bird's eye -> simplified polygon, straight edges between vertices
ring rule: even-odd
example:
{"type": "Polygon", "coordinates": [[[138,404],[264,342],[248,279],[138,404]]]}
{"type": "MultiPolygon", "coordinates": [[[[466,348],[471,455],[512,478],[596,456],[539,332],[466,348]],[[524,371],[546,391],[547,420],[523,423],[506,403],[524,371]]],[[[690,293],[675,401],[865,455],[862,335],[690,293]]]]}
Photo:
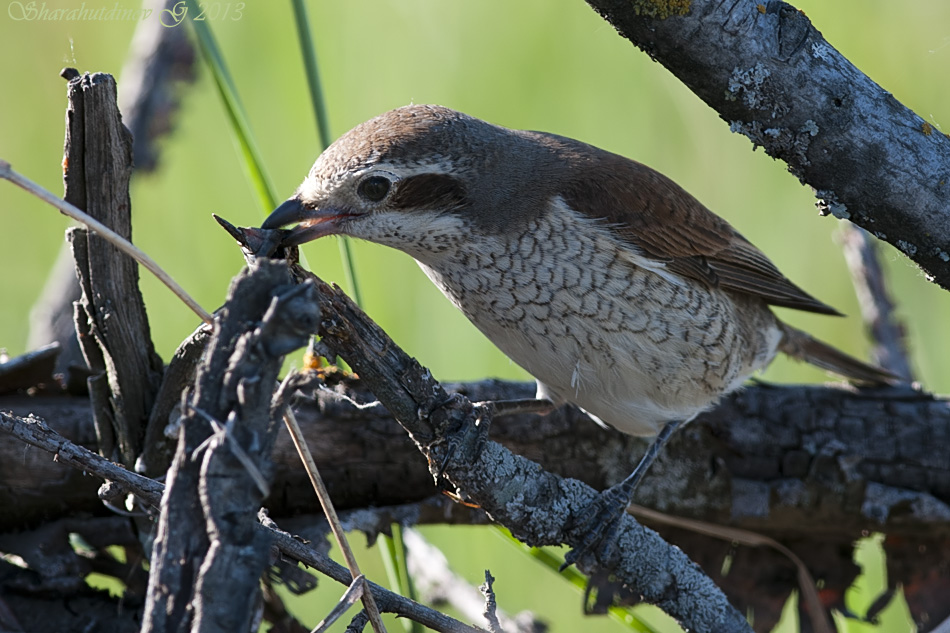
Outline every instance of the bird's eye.
{"type": "Polygon", "coordinates": [[[357,190],[360,196],[370,201],[377,202],[383,199],[389,191],[390,187],[390,182],[387,178],[380,176],[372,176],[362,181],[359,185],[357,190]]]}

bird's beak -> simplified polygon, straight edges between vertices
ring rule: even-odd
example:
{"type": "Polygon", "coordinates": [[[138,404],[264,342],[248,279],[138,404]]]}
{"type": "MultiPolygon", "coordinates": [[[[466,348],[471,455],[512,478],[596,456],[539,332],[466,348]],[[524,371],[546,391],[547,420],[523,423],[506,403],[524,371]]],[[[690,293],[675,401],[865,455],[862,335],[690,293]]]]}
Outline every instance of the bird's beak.
{"type": "Polygon", "coordinates": [[[281,243],[285,246],[295,246],[329,235],[338,234],[340,220],[351,215],[334,209],[327,209],[313,208],[306,205],[297,197],[292,197],[281,204],[267,217],[261,226],[262,229],[276,229],[292,223],[298,223],[284,238],[281,243]]]}

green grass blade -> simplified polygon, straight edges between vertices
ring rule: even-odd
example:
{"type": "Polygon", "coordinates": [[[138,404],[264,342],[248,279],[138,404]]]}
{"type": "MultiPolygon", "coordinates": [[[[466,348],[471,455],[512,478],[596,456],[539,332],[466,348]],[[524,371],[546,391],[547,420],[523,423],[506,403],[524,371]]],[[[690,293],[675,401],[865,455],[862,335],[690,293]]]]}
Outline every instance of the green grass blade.
{"type": "Polygon", "coordinates": [[[364,306],[361,295],[355,272],[355,267],[350,238],[344,236],[339,241],[340,254],[343,261],[344,275],[351,292],[351,296],[358,306],[364,306]]]}
{"type": "MultiPolygon", "coordinates": [[[[322,151],[332,142],[325,100],[319,73],[316,51],[304,0],[291,0],[307,79],[310,96],[318,131],[322,151]]],[[[344,275],[354,301],[360,306],[364,305],[355,273],[355,268],[350,239],[342,236],[339,242],[344,275]]]]}
{"type": "MultiPolygon", "coordinates": [[[[407,567],[406,552],[401,525],[394,522],[391,526],[392,537],[381,534],[377,541],[390,585],[393,590],[410,599],[417,600],[414,586],[407,567]]],[[[423,633],[424,629],[420,623],[408,618],[400,618],[404,628],[409,633],[423,633]]]]}
{"type": "Polygon", "coordinates": [[[320,77],[313,37],[310,30],[306,7],[304,0],[292,0],[296,26],[307,78],[311,101],[314,111],[321,146],[321,150],[329,146],[332,141],[326,110],[326,105],[320,77]]]}
{"type": "MultiPolygon", "coordinates": [[[[268,213],[276,207],[278,198],[273,185],[265,173],[261,156],[252,135],[250,125],[240,100],[233,80],[212,33],[207,20],[189,20],[195,31],[198,46],[214,80],[236,138],[245,168],[264,212],[268,213]]],[[[198,15],[199,9],[196,0],[186,0],[186,5],[193,14],[198,15]]]]}

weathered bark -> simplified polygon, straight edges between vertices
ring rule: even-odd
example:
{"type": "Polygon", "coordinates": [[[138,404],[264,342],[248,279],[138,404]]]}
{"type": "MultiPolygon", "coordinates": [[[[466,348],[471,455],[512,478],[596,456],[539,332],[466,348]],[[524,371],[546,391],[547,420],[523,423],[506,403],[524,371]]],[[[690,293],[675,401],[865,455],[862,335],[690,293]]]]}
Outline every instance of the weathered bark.
{"type": "Polygon", "coordinates": [[[838,238],[847,262],[860,307],[862,318],[869,333],[873,345],[869,355],[876,364],[890,371],[908,383],[914,380],[906,337],[907,333],[903,323],[896,315],[896,308],[886,283],[879,255],[879,244],[865,231],[853,225],[843,225],[838,238]]]}
{"type": "MultiPolygon", "coordinates": [[[[56,603],[75,595],[76,591],[63,591],[69,586],[85,590],[84,576],[87,569],[67,539],[70,532],[76,532],[92,546],[100,549],[112,544],[131,545],[134,541],[127,522],[117,517],[80,522],[70,520],[54,522],[37,530],[0,538],[2,551],[20,552],[32,568],[4,575],[5,585],[5,609],[0,610],[0,623],[9,628],[15,628],[20,607],[26,609],[42,600],[51,617],[44,619],[47,628],[54,630],[72,630],[64,623],[76,621],[72,614],[62,614],[56,603]],[[41,595],[32,595],[34,588],[41,595]]],[[[66,463],[110,482],[110,488],[121,494],[130,493],[146,508],[157,509],[162,500],[164,485],[128,471],[96,454],[65,439],[40,420],[16,417],[0,412],[0,428],[30,445],[66,458],[66,463]]],[[[260,512],[255,530],[261,538],[275,542],[277,556],[302,563],[345,585],[352,581],[349,570],[328,558],[325,547],[312,547],[296,537],[279,529],[265,513],[260,512]]],[[[477,633],[483,630],[460,623],[428,607],[421,605],[370,582],[369,586],[381,611],[412,619],[436,631],[448,633],[477,633]]],[[[316,586],[315,580],[294,565],[284,564],[283,558],[276,558],[270,573],[290,586],[291,591],[306,591],[316,586]]],[[[344,525],[375,532],[391,520],[406,521],[409,515],[405,512],[373,513],[378,522],[372,528],[368,528],[367,511],[355,512],[357,522],[344,517],[344,525]]],[[[114,576],[135,587],[131,574],[106,570],[109,560],[97,570],[114,576]]],[[[137,611],[120,612],[123,628],[139,620],[137,611]]],[[[131,558],[123,571],[141,571],[141,562],[131,558]]],[[[0,570],[8,572],[9,563],[0,560],[0,570]]],[[[327,532],[308,530],[322,540],[327,532]]],[[[313,521],[307,521],[307,528],[313,527],[313,521]]],[[[123,604],[134,606],[123,597],[123,604]]]]}
{"type": "Polygon", "coordinates": [[[950,176],[950,139],[867,77],[822,37],[804,14],[783,1],[765,0],[761,3],[717,0],[691,0],[687,2],[652,2],[645,0],[587,0],[588,4],[617,29],[619,33],[664,66],[719,114],[732,130],[742,133],[772,156],[785,161],[794,175],[815,189],[821,208],[837,217],[846,218],[901,250],[944,289],[950,289],[950,192],[945,184],[950,176]]]}
{"type": "MultiPolygon", "coordinates": [[[[71,229],[68,233],[82,289],[82,299],[77,308],[76,316],[81,348],[91,371],[90,388],[96,410],[96,424],[103,453],[131,466],[140,452],[145,428],[162,372],[162,362],[154,351],[144,304],[138,288],[138,265],[103,239],[83,229],[71,229]]],[[[64,166],[65,199],[126,238],[131,240],[131,205],[128,188],[132,165],[130,133],[122,124],[116,101],[116,85],[110,74],[77,74],[69,83],[64,166]]]]}
{"type": "Polygon", "coordinates": [[[271,414],[271,397],[285,353],[305,345],[316,325],[317,311],[306,286],[294,287],[285,266],[264,262],[237,277],[229,290],[227,307],[219,313],[209,347],[199,367],[195,388],[182,415],[177,452],[169,474],[152,554],[143,631],[250,631],[255,612],[260,608],[259,579],[268,565],[271,539],[256,528],[256,516],[264,499],[272,471],[270,455],[280,423],[278,414],[271,414]]]}

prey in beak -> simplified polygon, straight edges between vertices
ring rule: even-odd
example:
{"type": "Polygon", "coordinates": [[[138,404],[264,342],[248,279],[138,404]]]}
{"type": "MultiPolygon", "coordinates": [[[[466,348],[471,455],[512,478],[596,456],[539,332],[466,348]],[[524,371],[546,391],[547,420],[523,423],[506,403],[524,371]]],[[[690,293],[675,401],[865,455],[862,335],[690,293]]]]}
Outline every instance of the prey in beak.
{"type": "Polygon", "coordinates": [[[293,223],[298,223],[284,237],[281,246],[296,246],[329,235],[340,234],[341,224],[345,219],[354,217],[354,214],[331,208],[316,208],[309,206],[295,196],[285,201],[272,212],[261,225],[261,229],[277,229],[293,223]]]}

